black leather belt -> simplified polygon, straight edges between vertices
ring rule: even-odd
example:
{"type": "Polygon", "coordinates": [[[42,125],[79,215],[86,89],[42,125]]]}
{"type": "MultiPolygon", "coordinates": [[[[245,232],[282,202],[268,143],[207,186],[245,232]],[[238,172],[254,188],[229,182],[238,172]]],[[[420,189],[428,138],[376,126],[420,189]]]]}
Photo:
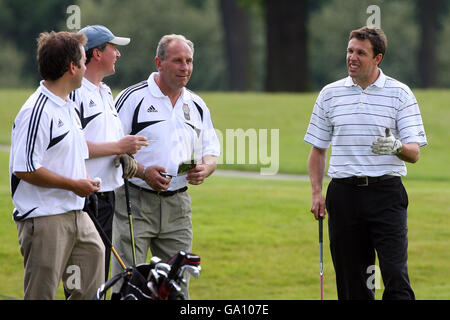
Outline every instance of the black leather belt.
{"type": "Polygon", "coordinates": [[[176,190],[170,191],[161,191],[159,192],[149,189],[138,186],[130,182],[129,181],[129,185],[134,188],[140,191],[142,191],[158,195],[158,196],[167,197],[172,196],[176,194],[181,192],[185,192],[188,188],[187,186],[184,187],[176,190]]]}
{"type": "Polygon", "coordinates": [[[368,185],[387,180],[391,179],[396,178],[400,179],[400,177],[389,175],[384,175],[382,176],[377,177],[359,176],[354,176],[346,178],[333,178],[332,180],[336,182],[358,186],[368,186],[368,185]]]}
{"type": "Polygon", "coordinates": [[[110,191],[106,192],[96,192],[96,193],[98,197],[102,197],[106,198],[107,197],[111,194],[115,192],[113,191],[110,191]]]}

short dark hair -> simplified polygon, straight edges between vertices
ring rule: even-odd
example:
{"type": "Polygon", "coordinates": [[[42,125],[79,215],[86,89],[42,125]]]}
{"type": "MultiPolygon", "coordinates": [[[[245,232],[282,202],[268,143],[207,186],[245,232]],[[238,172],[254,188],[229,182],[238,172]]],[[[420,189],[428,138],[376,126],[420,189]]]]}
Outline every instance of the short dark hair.
{"type": "Polygon", "coordinates": [[[90,62],[91,58],[92,58],[94,49],[97,49],[103,52],[105,49],[107,45],[107,42],[104,43],[96,47],[90,48],[90,49],[86,51],[86,65],[90,62]]]}
{"type": "Polygon", "coordinates": [[[387,46],[387,37],[381,29],[370,28],[366,26],[359,29],[351,31],[349,36],[349,40],[355,38],[360,40],[364,40],[368,39],[371,43],[373,48],[374,53],[374,57],[380,53],[384,56],[387,46]]]}
{"type": "Polygon", "coordinates": [[[40,34],[37,40],[38,45],[37,52],[38,70],[41,76],[45,80],[58,80],[64,73],[68,71],[71,62],[75,63],[79,68],[81,66],[80,61],[82,57],[82,53],[80,47],[85,45],[87,41],[86,35],[82,34],[74,33],[62,31],[63,32],[44,32],[40,34]]]}

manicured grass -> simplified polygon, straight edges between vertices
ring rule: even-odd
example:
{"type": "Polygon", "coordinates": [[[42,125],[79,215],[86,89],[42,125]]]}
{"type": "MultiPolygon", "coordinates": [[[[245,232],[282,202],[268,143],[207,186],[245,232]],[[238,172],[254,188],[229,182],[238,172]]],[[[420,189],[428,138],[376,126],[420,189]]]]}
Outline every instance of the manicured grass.
{"type": "MultiPolygon", "coordinates": [[[[318,250],[317,223],[309,212],[310,196],[310,188],[307,182],[266,181],[213,177],[207,182],[207,186],[191,188],[193,201],[195,236],[194,248],[203,260],[203,273],[199,279],[191,281],[193,299],[319,299],[318,250]]],[[[448,246],[450,218],[449,214],[450,199],[449,182],[434,182],[428,183],[418,180],[403,179],[409,194],[409,274],[417,299],[450,299],[450,272],[447,266],[450,261],[448,246]]],[[[327,299],[336,299],[335,277],[328,246],[327,222],[324,226],[325,294],[327,299]]],[[[377,290],[377,298],[381,298],[382,290],[377,290]]]]}
{"type": "Polygon", "coordinates": [[[0,144],[10,144],[11,130],[16,116],[21,107],[32,93],[34,92],[34,89],[0,89],[0,108],[2,116],[0,118],[0,144]]]}
{"type": "MultiPolygon", "coordinates": [[[[291,94],[246,93],[242,94],[234,93],[206,93],[201,95],[210,108],[215,127],[223,132],[227,129],[243,128],[245,130],[252,128],[259,129],[279,129],[279,154],[280,172],[293,173],[307,173],[307,159],[311,146],[303,141],[317,93],[291,94]]],[[[420,161],[415,165],[408,165],[408,177],[426,180],[450,180],[450,171],[442,170],[446,165],[449,153],[446,142],[450,140],[450,130],[448,130],[448,119],[450,119],[450,109],[447,102],[450,101],[450,90],[414,90],[417,99],[421,110],[429,145],[421,149],[420,161]]],[[[259,170],[261,165],[232,165],[225,164],[219,167],[224,169],[228,168],[250,170],[259,170]]]]}
{"type": "MultiPolygon", "coordinates": [[[[191,279],[191,299],[319,299],[319,252],[317,230],[317,223],[309,212],[310,198],[309,182],[261,180],[219,177],[213,175],[203,185],[190,187],[193,203],[194,244],[193,251],[202,257],[202,273],[199,279],[191,279]]],[[[449,153],[445,145],[450,138],[447,121],[450,117],[450,111],[447,106],[450,96],[450,90],[434,90],[430,91],[415,91],[423,116],[430,145],[422,149],[421,158],[417,164],[408,165],[408,176],[404,181],[409,197],[409,271],[412,285],[418,299],[450,299],[450,254],[448,249],[450,217],[450,172],[445,169],[449,153]]],[[[223,132],[227,129],[280,129],[279,150],[280,172],[297,173],[306,173],[306,161],[310,147],[303,140],[313,104],[317,94],[279,94],[249,93],[241,94],[205,93],[201,95],[210,107],[215,126],[223,132]]],[[[19,249],[16,227],[11,217],[13,209],[9,191],[8,156],[7,152],[0,152],[0,168],[5,174],[0,177],[0,294],[22,298],[23,262],[19,249]]],[[[0,144],[8,144],[11,126],[18,109],[33,90],[0,90],[0,110],[4,116],[0,120],[0,144]]],[[[328,234],[324,223],[325,299],[336,299],[334,272],[328,248],[328,234]]],[[[237,165],[221,164],[222,169],[234,169],[259,170],[259,165],[237,165]]],[[[63,299],[61,288],[56,298],[63,299]]],[[[382,290],[377,290],[377,298],[381,298],[382,290]]]]}
{"type": "MultiPolygon", "coordinates": [[[[317,223],[309,212],[310,192],[309,182],[260,180],[231,178],[212,176],[201,186],[190,187],[193,203],[194,242],[193,251],[202,257],[202,273],[199,279],[191,279],[191,299],[319,299],[319,265],[317,223]]],[[[450,299],[450,273],[448,267],[450,256],[448,249],[449,230],[450,182],[429,182],[405,179],[405,185],[409,193],[409,269],[411,281],[418,299],[450,299]]],[[[11,220],[12,208],[7,179],[3,175],[0,186],[0,294],[22,298],[23,266],[18,244],[15,223],[11,220]]],[[[328,246],[326,222],[324,231],[325,293],[327,299],[336,299],[335,278],[328,246]]],[[[7,153],[1,152],[0,157],[1,168],[7,171],[7,153]]],[[[57,299],[64,299],[61,290],[57,299]]],[[[381,289],[376,296],[381,298],[381,289]]]]}
{"type": "MultiPolygon", "coordinates": [[[[203,186],[190,188],[193,201],[194,249],[197,254],[201,255],[203,272],[199,279],[191,281],[193,299],[315,299],[319,297],[319,250],[317,232],[317,223],[309,212],[309,186],[306,182],[266,181],[217,177],[213,177],[203,186]]],[[[335,297],[334,275],[328,250],[325,250],[325,288],[328,298],[335,297]]]]}
{"type": "MultiPolygon", "coordinates": [[[[204,99],[211,111],[212,118],[215,126],[223,135],[223,161],[218,168],[225,169],[234,169],[258,171],[262,167],[269,167],[261,163],[261,158],[257,155],[258,164],[248,164],[250,153],[259,151],[257,144],[252,152],[248,149],[249,139],[246,140],[246,164],[237,164],[236,152],[234,152],[234,164],[227,163],[227,146],[231,141],[226,139],[226,130],[233,130],[242,129],[246,131],[250,129],[257,133],[262,129],[268,129],[267,137],[270,142],[271,135],[271,129],[279,129],[279,139],[278,148],[274,149],[278,153],[279,167],[279,172],[307,174],[307,159],[311,146],[303,141],[317,93],[294,94],[254,93],[209,93],[198,93],[204,99]]],[[[426,180],[450,180],[450,171],[442,170],[446,165],[448,157],[447,143],[450,139],[450,132],[447,121],[450,117],[450,109],[447,104],[450,99],[450,90],[414,90],[417,99],[421,110],[429,145],[421,149],[421,158],[418,164],[408,166],[408,177],[426,180]]],[[[0,119],[0,144],[9,144],[11,129],[15,116],[22,105],[34,89],[0,89],[0,111],[3,115],[0,119]]],[[[270,155],[271,145],[268,145],[269,160],[275,161],[275,155],[270,155]]],[[[114,94],[118,93],[119,89],[115,89],[114,94]]],[[[234,144],[236,149],[237,140],[234,144]]]]}

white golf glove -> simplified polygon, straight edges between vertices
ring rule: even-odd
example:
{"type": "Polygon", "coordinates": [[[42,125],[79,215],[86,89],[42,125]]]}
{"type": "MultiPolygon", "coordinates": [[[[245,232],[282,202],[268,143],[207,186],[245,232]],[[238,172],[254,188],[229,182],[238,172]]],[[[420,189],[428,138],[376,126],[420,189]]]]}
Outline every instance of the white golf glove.
{"type": "Polygon", "coordinates": [[[390,129],[386,128],[386,137],[379,138],[375,141],[373,143],[371,147],[373,153],[383,155],[388,155],[392,154],[396,155],[400,153],[402,150],[402,145],[401,141],[397,139],[391,134],[390,129]]]}

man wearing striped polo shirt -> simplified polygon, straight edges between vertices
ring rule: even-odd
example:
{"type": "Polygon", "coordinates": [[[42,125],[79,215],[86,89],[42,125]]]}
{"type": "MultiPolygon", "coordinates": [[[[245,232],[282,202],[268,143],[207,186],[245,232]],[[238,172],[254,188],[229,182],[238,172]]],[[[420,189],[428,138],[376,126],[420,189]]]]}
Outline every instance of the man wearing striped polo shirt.
{"type": "Polygon", "coordinates": [[[20,110],[14,122],[11,140],[10,165],[11,190],[13,202],[15,207],[13,217],[17,225],[20,249],[24,259],[24,299],[54,299],[61,279],[70,299],[90,299],[104,280],[104,246],[100,237],[88,215],[82,211],[85,197],[99,190],[99,183],[90,179],[86,172],[85,160],[88,156],[88,150],[79,120],[74,111],[74,104],[68,97],[69,93],[80,86],[85,69],[85,55],[83,45],[87,42],[84,35],[65,32],[41,33],[38,42],[38,68],[43,80],[37,90],[33,93],[20,110]]]}
{"type": "Polygon", "coordinates": [[[312,189],[311,211],[316,219],[325,217],[325,208],[329,215],[329,228],[330,248],[336,275],[338,299],[374,299],[374,287],[370,280],[373,275],[376,251],[385,287],[382,299],[415,299],[414,293],[409,282],[407,266],[407,213],[408,197],[401,180],[407,173],[405,162],[414,163],[418,161],[421,147],[427,144],[420,111],[416,99],[408,86],[384,74],[379,67],[385,53],[387,41],[382,29],[363,28],[350,32],[346,58],[348,77],[325,86],[321,91],[314,106],[312,116],[304,140],[312,145],[308,165],[312,189]],[[322,181],[326,166],[327,148],[332,145],[328,174],[332,179],[328,187],[326,199],[322,196],[322,181]]]}

